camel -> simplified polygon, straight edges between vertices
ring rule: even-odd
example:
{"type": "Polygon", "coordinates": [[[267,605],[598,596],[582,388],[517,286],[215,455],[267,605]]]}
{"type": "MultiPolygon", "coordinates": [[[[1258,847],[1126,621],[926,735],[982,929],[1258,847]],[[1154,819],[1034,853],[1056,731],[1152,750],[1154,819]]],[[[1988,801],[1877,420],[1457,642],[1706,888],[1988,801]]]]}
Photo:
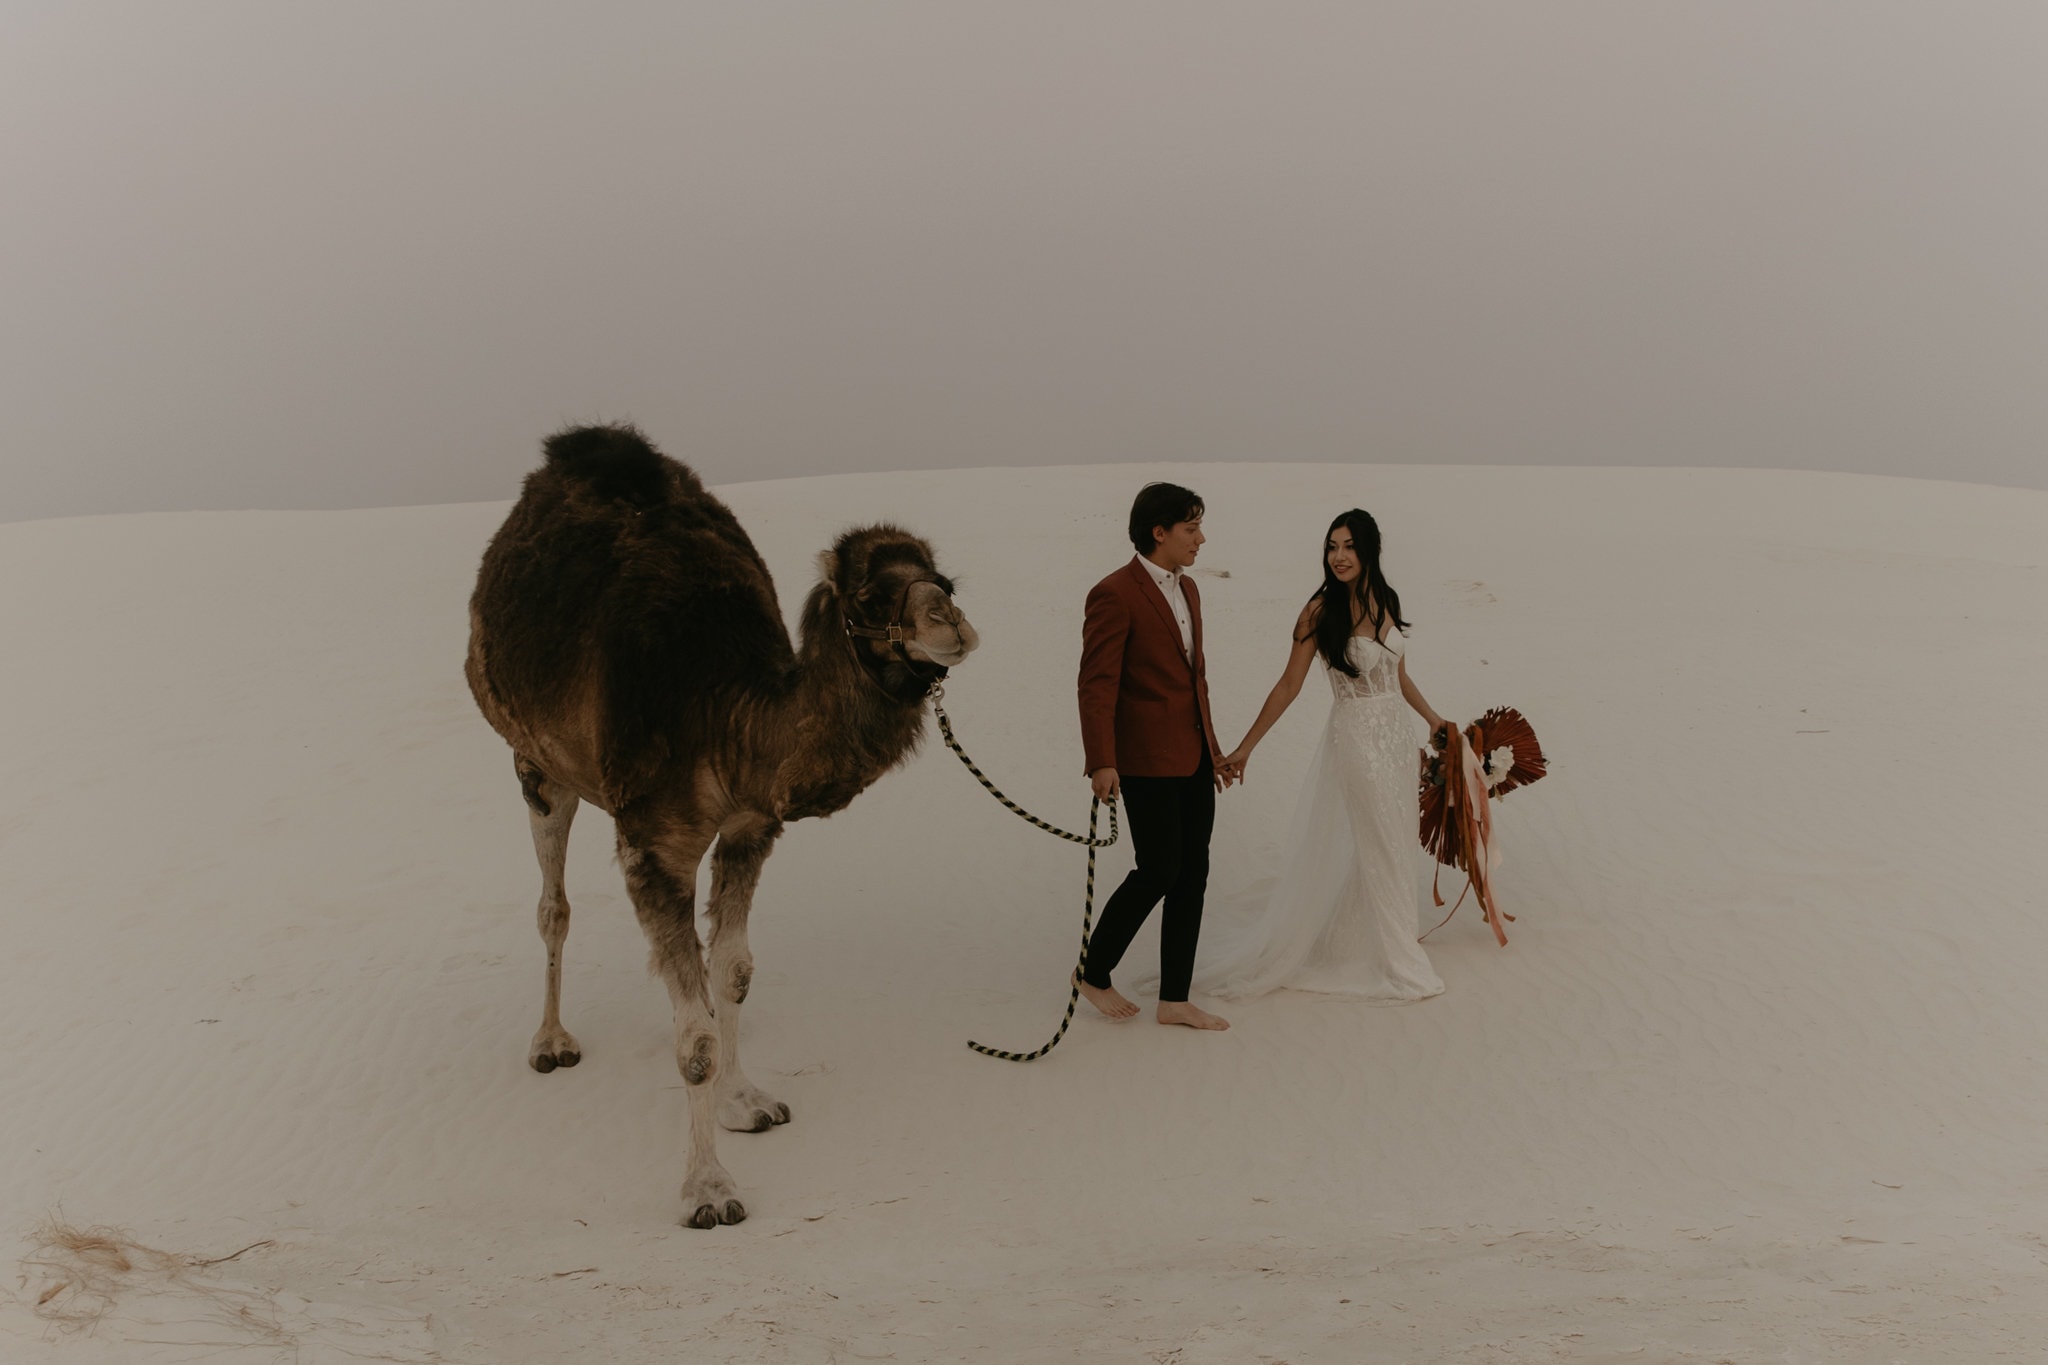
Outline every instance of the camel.
{"type": "Polygon", "coordinates": [[[485,551],[473,597],[466,677],[482,714],[511,747],[543,880],[537,922],[547,952],[543,1016],[527,1058],[541,1074],[579,1063],[584,1049],[560,1022],[561,957],[571,912],[564,888],[565,845],[580,801],[610,813],[628,892],[673,1006],[675,1054],[688,1097],[690,1144],[682,1195],[686,1224],[702,1229],[743,1221],[747,1210],[716,1153],[716,1128],[760,1132],[790,1120],[789,1107],[750,1082],[739,1065],[740,1012],[754,971],[746,927],[760,870],[788,822],[835,813],[919,746],[929,688],[979,644],[924,540],[887,523],[846,531],[819,559],[821,577],[802,605],[799,646],[792,648],[769,571],[736,518],[687,467],[659,453],[634,427],[619,425],[565,429],[545,441],[545,459],[485,551]],[[712,851],[708,961],[696,927],[695,878],[706,851],[712,851]]]}

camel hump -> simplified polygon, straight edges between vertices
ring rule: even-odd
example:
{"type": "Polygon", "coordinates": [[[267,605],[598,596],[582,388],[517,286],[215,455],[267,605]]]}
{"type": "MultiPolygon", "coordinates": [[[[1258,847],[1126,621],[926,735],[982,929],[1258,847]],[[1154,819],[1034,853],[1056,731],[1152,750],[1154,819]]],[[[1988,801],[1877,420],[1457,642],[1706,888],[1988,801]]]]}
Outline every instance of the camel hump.
{"type": "Polygon", "coordinates": [[[726,720],[741,697],[786,692],[795,657],[766,565],[731,511],[684,465],[662,454],[635,428],[622,424],[565,428],[544,441],[545,458],[484,552],[472,601],[479,697],[524,735],[572,735],[615,804],[650,789],[680,761],[726,739],[726,720]]]}
{"type": "Polygon", "coordinates": [[[549,437],[544,444],[546,468],[597,496],[642,507],[667,504],[675,493],[694,494],[702,491],[700,482],[684,467],[664,456],[631,424],[614,424],[568,428],[549,437]],[[674,481],[680,477],[682,486],[677,488],[674,481]]]}

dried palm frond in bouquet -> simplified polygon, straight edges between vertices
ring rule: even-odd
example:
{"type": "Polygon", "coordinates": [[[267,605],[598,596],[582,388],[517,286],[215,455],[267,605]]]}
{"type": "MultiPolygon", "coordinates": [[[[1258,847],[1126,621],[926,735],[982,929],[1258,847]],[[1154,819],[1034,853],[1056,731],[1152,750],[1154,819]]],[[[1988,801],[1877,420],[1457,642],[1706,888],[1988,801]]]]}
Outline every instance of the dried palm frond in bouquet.
{"type": "MultiPolygon", "coordinates": [[[[1490,801],[1543,777],[1548,764],[1530,723],[1512,707],[1495,707],[1461,731],[1447,724],[1440,728],[1421,752],[1419,840],[1441,865],[1462,869],[1498,944],[1506,945],[1503,921],[1515,918],[1498,910],[1491,875],[1500,857],[1493,843],[1490,801]]],[[[1445,903],[1434,879],[1431,892],[1437,906],[1445,903]]],[[[1463,892],[1444,921],[1463,903],[1463,892]]]]}

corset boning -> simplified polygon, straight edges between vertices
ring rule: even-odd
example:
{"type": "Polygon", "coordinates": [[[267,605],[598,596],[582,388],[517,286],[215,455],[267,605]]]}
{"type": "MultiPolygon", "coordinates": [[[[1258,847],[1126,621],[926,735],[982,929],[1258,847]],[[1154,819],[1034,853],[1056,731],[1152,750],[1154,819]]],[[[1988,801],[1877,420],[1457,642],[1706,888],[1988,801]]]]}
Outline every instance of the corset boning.
{"type": "Polygon", "coordinates": [[[1335,697],[1339,702],[1400,696],[1399,655],[1363,638],[1354,638],[1349,648],[1349,658],[1359,669],[1359,676],[1353,677],[1335,669],[1326,669],[1335,697]]]}

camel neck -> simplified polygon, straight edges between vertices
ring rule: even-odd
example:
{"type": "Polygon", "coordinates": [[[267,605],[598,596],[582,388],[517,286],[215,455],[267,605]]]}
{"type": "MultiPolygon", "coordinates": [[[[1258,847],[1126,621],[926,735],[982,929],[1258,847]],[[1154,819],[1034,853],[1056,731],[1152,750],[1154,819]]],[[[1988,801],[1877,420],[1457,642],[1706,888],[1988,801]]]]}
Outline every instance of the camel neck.
{"type": "Polygon", "coordinates": [[[786,749],[777,770],[778,818],[789,820],[827,815],[842,808],[883,773],[915,750],[923,729],[922,686],[915,697],[897,698],[884,691],[861,667],[843,638],[806,632],[794,684],[785,704],[790,708],[784,730],[786,749]]]}

